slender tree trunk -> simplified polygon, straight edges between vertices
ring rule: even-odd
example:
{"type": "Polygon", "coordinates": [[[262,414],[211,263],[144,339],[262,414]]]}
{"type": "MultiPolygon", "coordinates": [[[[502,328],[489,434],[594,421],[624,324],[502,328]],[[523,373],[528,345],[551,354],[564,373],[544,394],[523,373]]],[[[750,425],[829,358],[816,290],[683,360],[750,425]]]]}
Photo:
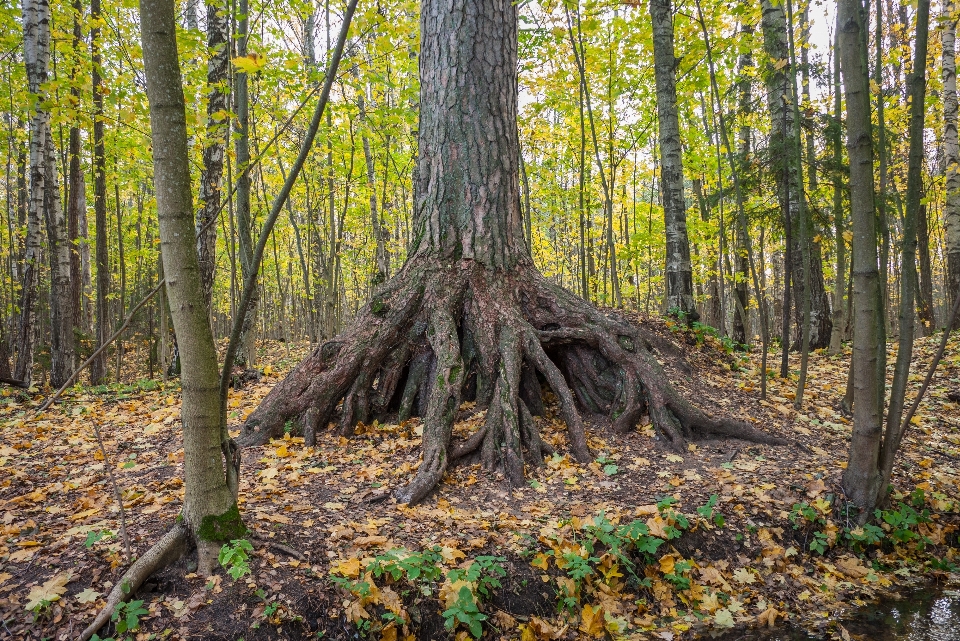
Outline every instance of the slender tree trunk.
{"type": "Polygon", "coordinates": [[[221,443],[220,412],[217,357],[206,306],[198,303],[203,295],[194,236],[195,226],[187,145],[185,105],[177,50],[173,0],[143,0],[140,5],[140,25],[151,25],[141,31],[154,152],[154,177],[167,293],[181,357],[182,416],[184,445],[184,478],[185,494],[182,516],[198,546],[198,574],[208,575],[213,572],[221,542],[242,536],[244,530],[236,505],[235,489],[227,486],[221,443]]]}
{"type": "Polygon", "coordinates": [[[216,224],[209,222],[218,214],[221,207],[223,170],[227,135],[229,130],[228,101],[228,91],[230,48],[228,41],[230,15],[224,0],[207,0],[207,45],[209,58],[207,66],[207,87],[208,91],[206,133],[199,198],[202,204],[197,217],[197,243],[203,299],[210,308],[216,267],[216,247],[217,229],[216,224]]]}
{"type": "Polygon", "coordinates": [[[829,352],[834,355],[841,352],[845,322],[844,313],[847,268],[846,263],[846,230],[845,211],[843,207],[842,160],[842,128],[843,116],[842,111],[840,62],[838,41],[839,35],[839,21],[833,54],[833,90],[834,112],[831,127],[831,140],[833,151],[833,164],[832,179],[834,228],[836,259],[833,311],[833,324],[829,352]]]}
{"type": "Polygon", "coordinates": [[[932,335],[935,324],[933,309],[934,300],[933,295],[932,269],[930,253],[930,234],[928,224],[928,209],[926,204],[921,204],[917,211],[917,241],[919,272],[917,310],[920,323],[920,332],[923,337],[932,335]]]}
{"type": "MultiPolygon", "coordinates": [[[[883,0],[876,0],[875,37],[874,81],[878,89],[875,91],[877,103],[876,113],[877,121],[877,152],[879,168],[879,187],[876,199],[880,238],[880,283],[884,311],[889,309],[889,298],[890,294],[889,279],[890,232],[886,208],[887,202],[887,187],[889,180],[889,175],[885,118],[885,104],[883,70],[883,0]]],[[[889,333],[888,315],[885,311],[884,316],[885,334],[889,333]]],[[[866,0],[866,7],[869,8],[869,0],[866,0]]]]}
{"type": "Polygon", "coordinates": [[[609,180],[603,166],[593,112],[590,92],[586,77],[585,63],[585,49],[583,45],[580,21],[579,9],[577,9],[575,23],[568,11],[567,15],[569,36],[572,44],[587,116],[597,169],[599,175],[604,196],[605,235],[604,243],[609,272],[605,272],[605,276],[609,274],[613,292],[614,304],[619,306],[621,302],[619,287],[619,278],[617,274],[616,251],[613,239],[613,177],[612,172],[609,180]]]}
{"type": "MultiPolygon", "coordinates": [[[[236,161],[238,173],[235,206],[242,282],[246,282],[252,269],[253,248],[250,200],[251,179],[249,169],[250,158],[249,143],[249,84],[248,74],[239,69],[235,72],[234,103],[237,119],[237,134],[235,144],[236,161]]],[[[245,316],[238,363],[252,369],[256,364],[256,326],[258,298],[255,294],[245,316]]],[[[249,30],[249,7],[248,0],[240,0],[238,4],[239,22],[236,36],[237,42],[237,57],[247,56],[247,45],[249,30]]]]}
{"type": "Polygon", "coordinates": [[[916,264],[917,218],[921,204],[924,155],[924,134],[927,48],[930,1],[918,0],[913,74],[909,78],[910,123],[909,128],[909,155],[906,205],[903,220],[903,234],[901,264],[898,349],[892,384],[885,431],[879,456],[880,482],[877,495],[867,507],[872,508],[885,498],[885,491],[891,477],[894,463],[906,426],[902,422],[915,333],[915,288],[918,281],[916,264]]]}
{"type": "MultiPolygon", "coordinates": [[[[371,284],[375,286],[387,280],[390,276],[389,267],[390,260],[387,245],[388,228],[384,225],[378,210],[375,163],[367,130],[366,93],[370,86],[365,85],[358,88],[358,107],[361,132],[361,141],[364,154],[369,200],[371,227],[375,242],[375,257],[374,272],[371,284]]],[[[359,78],[359,71],[357,65],[353,65],[351,72],[355,80],[359,78]]]]}
{"type": "MultiPolygon", "coordinates": [[[[83,283],[81,270],[80,227],[81,210],[85,207],[85,186],[81,164],[81,138],[79,126],[73,125],[69,131],[69,169],[67,207],[68,241],[70,246],[70,276],[71,290],[69,303],[72,326],[86,330],[82,309],[83,283]]],[[[80,49],[84,45],[81,27],[81,20],[83,16],[83,5],[81,0],[73,0],[73,38],[74,58],[71,73],[72,86],[70,91],[71,99],[80,104],[80,77],[82,66],[80,59],[80,49]]]]}
{"type": "Polygon", "coordinates": [[[885,341],[877,245],[877,225],[874,203],[873,145],[871,128],[866,39],[867,20],[860,0],[839,0],[838,7],[840,58],[845,95],[853,238],[854,289],[853,298],[856,315],[853,343],[853,358],[851,363],[854,393],[854,426],[851,440],[848,464],[843,476],[843,488],[848,499],[859,508],[869,509],[879,490],[880,476],[877,464],[881,441],[884,397],[885,341]]]}
{"type": "Polygon", "coordinates": [[[22,7],[24,38],[24,60],[27,72],[28,88],[31,94],[36,97],[36,107],[30,117],[29,171],[28,203],[26,209],[26,231],[17,350],[17,360],[13,377],[28,384],[32,381],[36,334],[36,316],[39,293],[39,274],[41,267],[41,221],[47,201],[47,140],[50,136],[50,113],[42,108],[44,84],[48,75],[50,36],[50,7],[47,0],[24,0],[22,7]]]}
{"type": "Polygon", "coordinates": [[[942,73],[943,95],[944,147],[946,166],[946,178],[944,216],[944,233],[947,257],[947,280],[946,287],[947,309],[952,308],[953,301],[960,295],[960,142],[958,142],[958,109],[955,41],[957,16],[955,0],[950,0],[944,4],[944,13],[942,19],[942,73]]]}
{"type": "MultiPolygon", "coordinates": [[[[99,21],[100,17],[100,0],[91,0],[91,28],[92,74],[92,87],[94,111],[94,193],[96,276],[96,320],[97,346],[103,345],[111,334],[111,328],[108,297],[110,288],[110,280],[107,227],[105,158],[103,93],[102,89],[99,21]]],[[[107,355],[105,349],[92,363],[90,369],[91,383],[95,385],[105,382],[107,374],[107,355]]]]}
{"type": "Polygon", "coordinates": [[[674,32],[671,0],[650,0],[650,10],[653,26],[654,65],[657,95],[657,105],[661,154],[661,176],[666,239],[667,308],[685,314],[688,322],[699,319],[693,296],[692,268],[686,222],[686,210],[679,124],[677,111],[676,78],[677,60],[674,53],[674,32]]]}
{"type": "MultiPolygon", "coordinates": [[[[749,344],[752,339],[750,328],[749,307],[749,295],[750,265],[753,259],[749,257],[749,232],[745,212],[741,206],[742,192],[738,196],[738,222],[736,229],[735,266],[735,280],[734,293],[737,305],[737,312],[734,316],[733,333],[733,341],[742,344],[749,344]]],[[[752,81],[747,72],[754,64],[751,50],[747,49],[741,53],[739,64],[739,104],[740,118],[744,120],[739,133],[739,156],[736,166],[731,166],[731,171],[738,174],[737,184],[742,171],[748,166],[751,149],[751,129],[748,123],[752,104],[752,81]]],[[[746,38],[752,39],[753,27],[746,24],[742,30],[746,38]]],[[[715,74],[711,71],[712,83],[715,93],[719,94],[715,74]]],[[[759,286],[756,282],[754,287],[759,297],[759,286]]],[[[765,334],[761,332],[762,339],[765,334]]],[[[765,376],[763,380],[765,386],[765,376]]]]}
{"type": "MultiPolygon", "coordinates": [[[[793,299],[799,303],[794,305],[794,321],[798,329],[797,336],[802,338],[802,327],[810,327],[810,349],[828,347],[832,330],[829,301],[825,290],[820,244],[814,242],[810,227],[801,229],[805,199],[801,165],[803,154],[798,151],[795,141],[798,135],[799,119],[795,114],[799,110],[789,65],[791,58],[784,5],[763,0],[762,26],[764,35],[764,47],[769,61],[766,66],[765,77],[767,105],[771,120],[769,152],[774,174],[777,178],[778,189],[785,229],[789,227],[787,259],[792,262],[789,269],[793,299]],[[804,284],[810,282],[810,323],[804,323],[804,284]],[[805,274],[804,265],[809,260],[810,275],[805,274]],[[803,235],[807,240],[805,249],[801,242],[803,235]]],[[[789,307],[785,307],[785,314],[789,314],[789,307]]]]}

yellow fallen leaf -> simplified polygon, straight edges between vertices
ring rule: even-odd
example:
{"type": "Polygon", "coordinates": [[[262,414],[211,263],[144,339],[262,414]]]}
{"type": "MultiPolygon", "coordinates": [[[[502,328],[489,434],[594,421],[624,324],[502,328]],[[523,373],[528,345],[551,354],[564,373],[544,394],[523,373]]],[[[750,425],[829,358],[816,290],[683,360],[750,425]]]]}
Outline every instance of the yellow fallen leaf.
{"type": "Polygon", "coordinates": [[[358,577],[360,573],[361,565],[360,559],[354,557],[338,562],[331,568],[331,572],[345,577],[354,578],[358,577]]]}
{"type": "Polygon", "coordinates": [[[66,586],[69,582],[72,576],[72,572],[67,571],[59,574],[53,577],[41,585],[33,587],[27,596],[27,603],[24,610],[32,611],[41,606],[44,602],[51,603],[59,600],[66,590],[66,586]]]}
{"type": "Polygon", "coordinates": [[[605,632],[603,608],[599,606],[595,607],[587,603],[583,608],[581,612],[581,623],[579,627],[580,631],[591,636],[598,637],[602,636],[605,632]]]}

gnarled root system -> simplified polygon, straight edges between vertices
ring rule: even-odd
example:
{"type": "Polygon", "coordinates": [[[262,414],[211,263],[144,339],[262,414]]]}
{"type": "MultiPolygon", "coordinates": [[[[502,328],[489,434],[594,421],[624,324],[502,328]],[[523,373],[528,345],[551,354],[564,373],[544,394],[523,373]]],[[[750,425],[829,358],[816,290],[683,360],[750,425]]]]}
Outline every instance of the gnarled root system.
{"type": "Polygon", "coordinates": [[[396,410],[401,421],[416,413],[423,418],[423,460],[414,478],[396,494],[406,504],[421,501],[438,483],[453,460],[477,454],[486,469],[500,469],[514,485],[524,482],[524,459],[537,466],[554,450],[542,440],[532,416],[543,413],[541,380],[558,397],[572,456],[583,463],[591,460],[581,412],[609,415],[617,432],[628,432],[647,414],[670,448],[683,450],[688,439],[710,435],[774,444],[787,443],[742,421],[713,416],[687,402],[669,382],[641,329],[614,315],[605,314],[573,294],[546,280],[529,262],[509,272],[494,271],[468,260],[447,264],[413,260],[378,293],[343,334],[319,346],[268,395],[243,426],[241,445],[259,444],[282,434],[286,421],[297,420],[309,445],[317,433],[337,418],[341,435],[351,436],[355,425],[396,410]],[[452,430],[459,407],[465,400],[487,409],[484,425],[466,439],[452,442],[452,430]]]}

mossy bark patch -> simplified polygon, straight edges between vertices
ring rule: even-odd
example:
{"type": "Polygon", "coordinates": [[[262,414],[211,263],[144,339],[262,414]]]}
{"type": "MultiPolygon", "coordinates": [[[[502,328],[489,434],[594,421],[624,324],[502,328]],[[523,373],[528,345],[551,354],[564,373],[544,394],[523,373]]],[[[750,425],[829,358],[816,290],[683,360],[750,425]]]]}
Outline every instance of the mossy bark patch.
{"type": "Polygon", "coordinates": [[[235,540],[243,537],[248,531],[241,519],[237,505],[234,503],[227,511],[220,515],[208,515],[203,518],[196,534],[200,540],[217,542],[235,540]]]}

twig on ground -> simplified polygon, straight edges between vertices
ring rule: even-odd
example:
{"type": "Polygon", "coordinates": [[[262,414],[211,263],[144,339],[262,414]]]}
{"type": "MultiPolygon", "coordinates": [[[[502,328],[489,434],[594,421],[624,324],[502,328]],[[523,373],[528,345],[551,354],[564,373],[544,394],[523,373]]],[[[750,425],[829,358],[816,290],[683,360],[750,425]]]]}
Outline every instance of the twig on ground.
{"type": "Polygon", "coordinates": [[[107,471],[120,512],[121,526],[121,535],[124,546],[126,561],[129,563],[132,557],[129,537],[127,527],[124,507],[121,493],[115,477],[113,473],[113,469],[107,454],[99,428],[98,421],[93,421],[93,427],[98,443],[100,451],[104,459],[105,468],[107,471]]]}

